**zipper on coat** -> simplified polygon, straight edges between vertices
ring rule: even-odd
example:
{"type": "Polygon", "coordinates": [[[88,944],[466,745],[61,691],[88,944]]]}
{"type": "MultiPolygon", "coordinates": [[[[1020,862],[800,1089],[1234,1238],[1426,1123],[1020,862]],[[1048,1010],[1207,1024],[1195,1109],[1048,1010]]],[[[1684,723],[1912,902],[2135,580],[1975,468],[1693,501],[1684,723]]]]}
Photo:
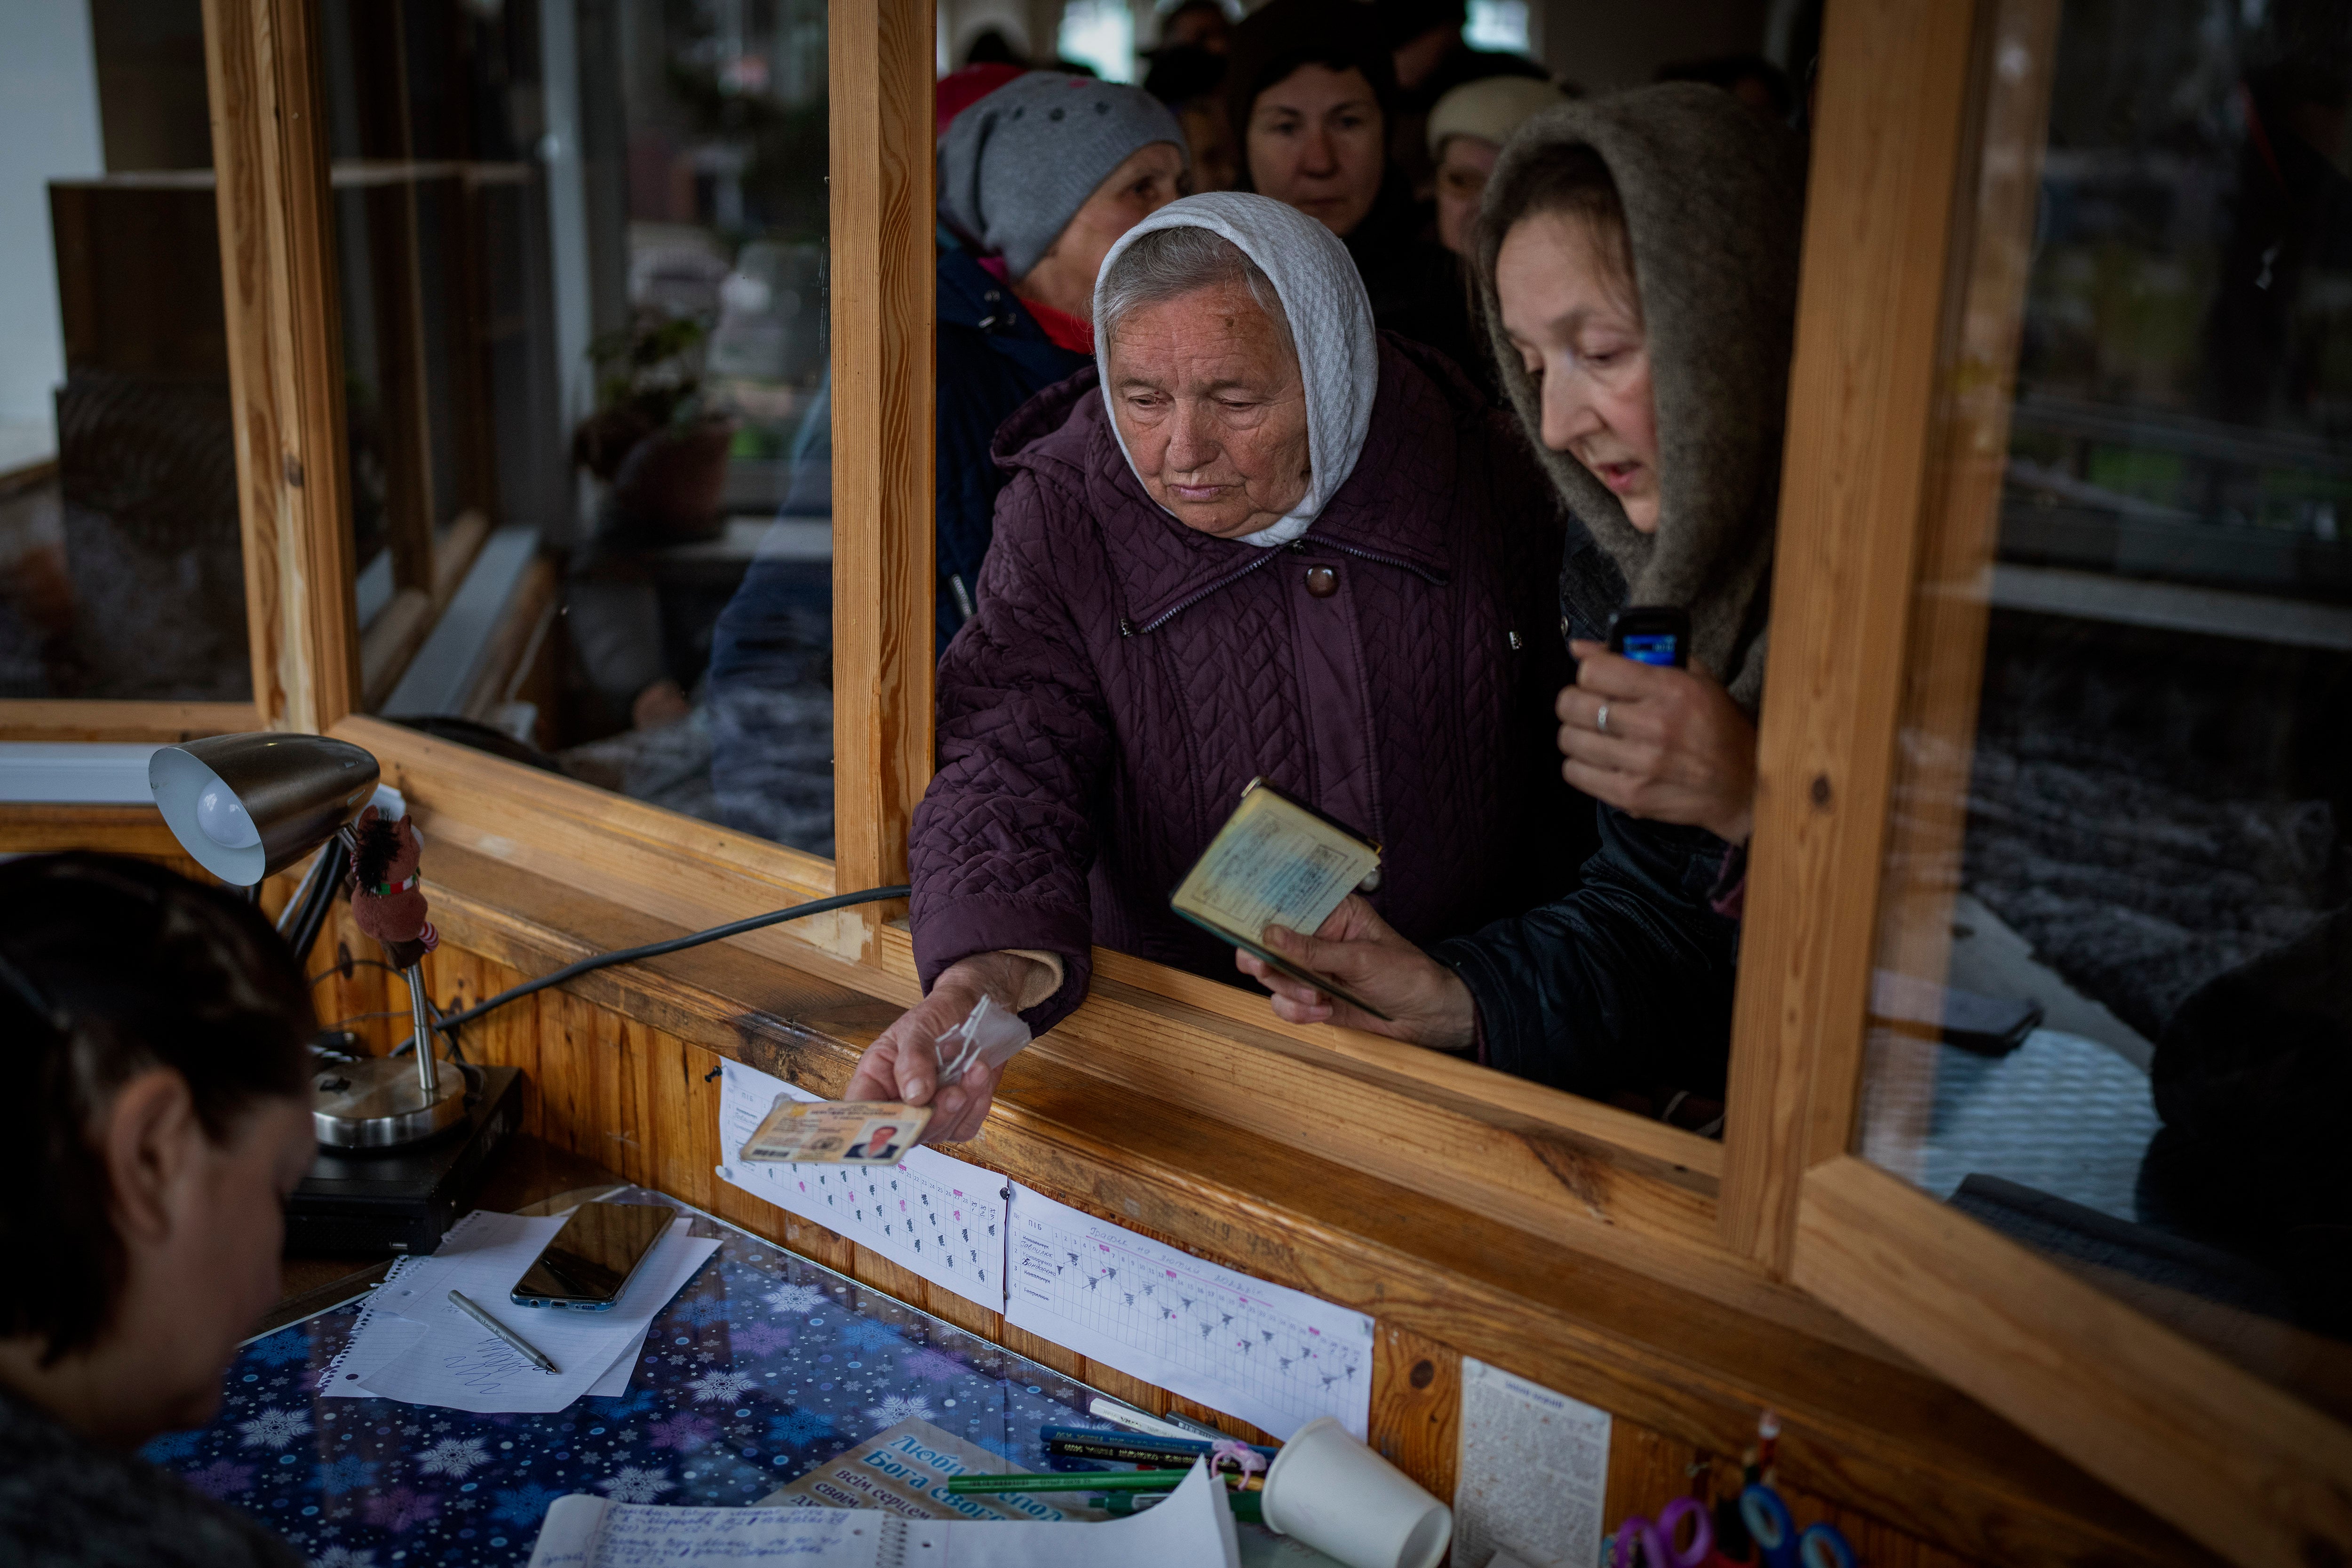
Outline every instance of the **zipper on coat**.
{"type": "Polygon", "coordinates": [[[1201,588],[1138,628],[1139,633],[1151,632],[1188,608],[1274,560],[1277,552],[1272,550],[1261,551],[1256,559],[1201,588]]]}

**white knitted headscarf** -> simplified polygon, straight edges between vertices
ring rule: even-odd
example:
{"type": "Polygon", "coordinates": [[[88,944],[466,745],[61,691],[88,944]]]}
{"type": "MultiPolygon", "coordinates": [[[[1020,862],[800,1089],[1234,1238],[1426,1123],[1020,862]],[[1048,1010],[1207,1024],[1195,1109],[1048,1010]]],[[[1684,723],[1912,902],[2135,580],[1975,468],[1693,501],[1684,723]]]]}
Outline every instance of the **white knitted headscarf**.
{"type": "MultiPolygon", "coordinates": [[[[1379,379],[1377,338],[1368,296],[1344,244],[1319,222],[1280,202],[1255,194],[1227,192],[1194,195],[1169,204],[1129,231],[1107,254],[1096,284],[1096,321],[1102,321],[1105,286],[1123,251],[1144,234],[1167,228],[1195,227],[1213,232],[1235,246],[1267,276],[1281,301],[1297,351],[1307,411],[1310,472],[1307,490],[1296,509],[1267,528],[1242,537],[1240,542],[1270,549],[1302,536],[1354,469],[1369,430],[1379,379]]],[[[1122,452],[1134,468],[1112,402],[1108,336],[1097,333],[1097,352],[1104,400],[1122,452]]]]}

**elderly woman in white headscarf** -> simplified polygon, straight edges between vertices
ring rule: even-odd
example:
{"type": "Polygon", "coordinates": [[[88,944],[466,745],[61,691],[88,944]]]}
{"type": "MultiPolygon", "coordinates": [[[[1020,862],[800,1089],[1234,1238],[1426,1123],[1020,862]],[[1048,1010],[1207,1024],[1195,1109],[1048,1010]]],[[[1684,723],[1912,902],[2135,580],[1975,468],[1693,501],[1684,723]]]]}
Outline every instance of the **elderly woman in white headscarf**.
{"type": "MultiPolygon", "coordinates": [[[[849,1098],[928,1100],[938,1072],[934,1041],[988,994],[1042,1033],[1083,1000],[1097,944],[1232,982],[1234,953],[1170,911],[1169,894],[1258,777],[1384,847],[1374,908],[1423,942],[1470,930],[1568,879],[1588,845],[1591,811],[1562,784],[1552,757],[1553,695],[1573,677],[1554,626],[1553,574],[1564,538],[1562,510],[1522,443],[1442,355],[1377,331],[1347,249],[1324,226],[1268,197],[1219,193],[1178,200],[1136,226],[1109,254],[1096,288],[1097,366],[1033,399],[998,435],[997,459],[1011,470],[973,616],[938,670],[939,772],[915,816],[910,847],[914,945],[928,996],[868,1050],[849,1098]]],[[[978,1069],[940,1093],[928,1141],[953,1142],[977,1131],[994,1079],[978,1069]]]]}

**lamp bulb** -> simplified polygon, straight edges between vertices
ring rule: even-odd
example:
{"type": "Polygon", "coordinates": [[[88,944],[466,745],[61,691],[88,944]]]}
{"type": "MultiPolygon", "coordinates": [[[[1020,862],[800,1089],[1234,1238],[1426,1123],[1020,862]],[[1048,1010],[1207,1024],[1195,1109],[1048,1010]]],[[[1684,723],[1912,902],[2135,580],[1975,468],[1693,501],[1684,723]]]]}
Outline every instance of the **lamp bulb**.
{"type": "Polygon", "coordinates": [[[198,826],[215,843],[230,849],[246,849],[260,845],[261,837],[237,795],[225,785],[215,783],[205,787],[196,800],[195,816],[198,826]]]}

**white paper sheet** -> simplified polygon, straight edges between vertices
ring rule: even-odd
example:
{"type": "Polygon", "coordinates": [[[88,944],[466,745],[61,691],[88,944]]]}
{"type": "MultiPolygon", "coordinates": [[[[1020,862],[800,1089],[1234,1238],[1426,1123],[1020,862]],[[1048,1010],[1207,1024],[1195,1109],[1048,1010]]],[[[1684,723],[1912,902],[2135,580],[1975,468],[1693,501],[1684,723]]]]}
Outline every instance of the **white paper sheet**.
{"type": "Polygon", "coordinates": [[[677,1226],[659,1242],[612,1310],[594,1313],[514,1307],[509,1292],[563,1221],[478,1212],[448,1234],[439,1252],[384,1283],[355,1327],[351,1343],[322,1377],[320,1393],[332,1396],[381,1396],[480,1413],[542,1413],[561,1410],[583,1395],[625,1391],[635,1352],[656,1315],[718,1247],[716,1239],[685,1237],[677,1226]],[[561,1372],[547,1374],[446,1300],[451,1289],[460,1290],[555,1363],[561,1372]]]}
{"type": "MultiPolygon", "coordinates": [[[[431,1321],[430,1306],[445,1302],[449,1288],[466,1289],[454,1281],[459,1252],[452,1250],[446,1245],[434,1255],[401,1258],[371,1299],[371,1303],[418,1321],[431,1321]]],[[[616,1355],[607,1372],[585,1393],[592,1397],[616,1397],[624,1395],[650,1330],[650,1319],[631,1342],[616,1355]]],[[[570,1209],[552,1216],[521,1217],[520,1245],[530,1247],[534,1258],[575,1211],[570,1209]]],[[[671,1225],[668,1237],[686,1238],[691,1223],[683,1217],[671,1225]]],[[[521,1320],[500,1320],[529,1337],[521,1320]]],[[[449,1233],[453,1237],[475,1216],[470,1215],[449,1233]]]]}
{"type": "Polygon", "coordinates": [[[1467,1357],[1463,1362],[1462,1417],[1453,1560],[1470,1568],[1486,1568],[1498,1557],[1534,1568],[1584,1568],[1599,1560],[1612,1426],[1610,1413],[1467,1357]]]}
{"type": "Polygon", "coordinates": [[[1360,1440],[1367,1433],[1373,1336],[1371,1317],[1191,1257],[1016,1185],[1011,1212],[1005,1321],[1184,1397],[1248,1420],[1285,1442],[1306,1422],[1328,1414],[1360,1440]]]}
{"type": "Polygon", "coordinates": [[[1199,1462],[1168,1500],[1139,1514],[1104,1522],[1047,1523],[994,1521],[908,1521],[869,1510],[690,1508],[615,1503],[578,1493],[552,1503],[530,1559],[530,1568],[665,1568],[683,1561],[721,1568],[788,1560],[809,1568],[898,1568],[919,1562],[938,1568],[1121,1568],[1181,1564],[1186,1568],[1239,1568],[1235,1527],[1221,1483],[1199,1462]]]}
{"type": "Polygon", "coordinates": [[[728,1163],[716,1168],[720,1179],[873,1249],[919,1276],[992,1310],[1003,1310],[1004,1177],[927,1148],[917,1148],[897,1167],[871,1168],[814,1163],[744,1163],[736,1156],[781,1094],[801,1102],[814,1102],[819,1096],[730,1059],[723,1064],[719,1136],[728,1163]]]}

